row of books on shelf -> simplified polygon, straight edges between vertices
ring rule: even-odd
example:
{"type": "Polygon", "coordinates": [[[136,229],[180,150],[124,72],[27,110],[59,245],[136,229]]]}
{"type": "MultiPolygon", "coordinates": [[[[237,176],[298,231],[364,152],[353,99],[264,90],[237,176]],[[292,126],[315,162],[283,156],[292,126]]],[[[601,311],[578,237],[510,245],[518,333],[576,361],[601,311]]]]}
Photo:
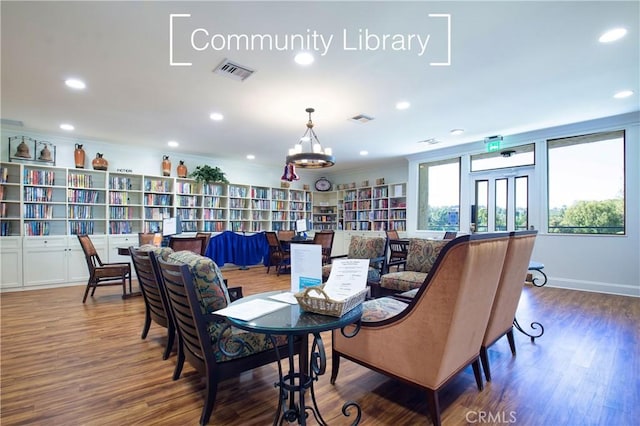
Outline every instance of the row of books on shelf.
{"type": "Polygon", "coordinates": [[[176,185],[177,192],[181,194],[195,194],[197,191],[197,186],[195,183],[187,182],[177,182],[176,185]]]}
{"type": "Polygon", "coordinates": [[[37,204],[28,204],[24,206],[24,218],[37,219],[49,219],[53,218],[53,205],[37,204]]]}
{"type": "Polygon", "coordinates": [[[3,203],[0,203],[0,217],[2,218],[6,217],[7,211],[7,204],[3,203]]]}
{"type": "Polygon", "coordinates": [[[92,206],[84,205],[78,205],[74,206],[69,206],[68,217],[70,219],[93,219],[93,210],[92,206]]]}
{"type": "Polygon", "coordinates": [[[247,198],[249,191],[248,193],[248,188],[244,187],[240,187],[231,185],[230,187],[229,185],[229,196],[232,197],[247,198]]]}
{"type": "Polygon", "coordinates": [[[55,185],[55,171],[37,170],[31,170],[25,168],[23,172],[23,183],[29,185],[46,185],[51,186],[55,185]]]}
{"type": "Polygon", "coordinates": [[[93,188],[93,176],[89,174],[82,174],[70,173],[67,177],[67,186],[73,187],[88,188],[93,188]]]}
{"type": "Polygon", "coordinates": [[[128,177],[110,176],[109,181],[109,188],[113,190],[130,190],[133,188],[133,184],[132,179],[128,177]]]}
{"type": "Polygon", "coordinates": [[[110,192],[109,195],[109,204],[125,205],[130,203],[130,199],[128,194],[124,192],[110,192]]]}
{"type": "Polygon", "coordinates": [[[236,209],[248,209],[248,200],[242,199],[230,199],[229,204],[229,208],[236,209]]]}
{"type": "Polygon", "coordinates": [[[161,220],[166,217],[171,217],[170,210],[169,208],[146,207],[144,210],[144,215],[145,219],[154,220],[161,220]]]}
{"type": "Polygon", "coordinates": [[[36,222],[24,222],[24,235],[29,236],[48,236],[50,232],[50,222],[43,222],[40,221],[36,222]]]}
{"type": "Polygon", "coordinates": [[[223,196],[224,194],[224,188],[222,185],[218,184],[219,185],[213,184],[205,184],[202,191],[204,195],[223,196]]]}
{"type": "Polygon", "coordinates": [[[162,180],[148,179],[150,180],[145,180],[144,185],[144,190],[150,192],[171,192],[171,181],[167,180],[162,180]]]}
{"type": "Polygon", "coordinates": [[[0,222],[0,236],[10,236],[11,234],[12,224],[8,222],[0,222]]]}
{"type": "Polygon", "coordinates": [[[255,210],[268,210],[271,208],[271,204],[270,200],[251,200],[251,208],[255,210]]]}
{"type": "Polygon", "coordinates": [[[269,197],[269,192],[268,188],[258,188],[252,187],[251,190],[251,198],[258,199],[268,199],[269,197]]]}
{"type": "Polygon", "coordinates": [[[164,206],[172,206],[172,196],[169,194],[145,194],[145,205],[164,206]]]}
{"type": "Polygon", "coordinates": [[[223,208],[225,207],[222,202],[221,198],[217,197],[205,197],[202,204],[203,207],[214,208],[223,208]]]}
{"type": "Polygon", "coordinates": [[[176,214],[180,219],[187,220],[196,220],[197,218],[197,210],[193,209],[178,209],[176,214]]]}
{"type": "Polygon", "coordinates": [[[182,207],[196,207],[197,205],[197,197],[193,196],[177,195],[177,206],[182,207]]]}
{"type": "Polygon", "coordinates": [[[82,222],[69,222],[69,235],[88,234],[94,234],[94,222],[88,221],[82,222]]]}
{"type": "Polygon", "coordinates": [[[109,225],[109,233],[113,235],[114,234],[129,234],[134,233],[133,227],[131,222],[123,221],[121,222],[111,222],[109,225]]]}
{"type": "Polygon", "coordinates": [[[53,198],[53,188],[49,187],[47,188],[33,187],[24,187],[24,201],[29,202],[51,202],[53,198]]]}
{"type": "Polygon", "coordinates": [[[76,189],[67,189],[67,198],[68,202],[94,204],[99,202],[99,192],[94,190],[76,189]]]}
{"type": "Polygon", "coordinates": [[[224,219],[224,210],[207,209],[203,209],[203,219],[206,220],[217,220],[224,219]]]}
{"type": "Polygon", "coordinates": [[[113,219],[119,220],[128,219],[133,219],[136,209],[132,207],[109,207],[109,217],[113,219]]]}
{"type": "Polygon", "coordinates": [[[8,181],[9,173],[9,169],[5,167],[0,167],[0,183],[7,183],[8,181]]]}

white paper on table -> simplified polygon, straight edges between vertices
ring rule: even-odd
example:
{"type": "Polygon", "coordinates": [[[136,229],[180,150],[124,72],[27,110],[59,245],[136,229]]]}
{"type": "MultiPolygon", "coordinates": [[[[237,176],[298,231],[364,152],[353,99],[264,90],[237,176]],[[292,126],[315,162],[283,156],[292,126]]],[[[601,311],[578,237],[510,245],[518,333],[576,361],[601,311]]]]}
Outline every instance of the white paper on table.
{"type": "Polygon", "coordinates": [[[298,304],[298,302],[294,295],[294,293],[290,292],[282,292],[284,293],[280,293],[273,295],[269,296],[270,299],[272,299],[294,305],[298,304]]]}
{"type": "Polygon", "coordinates": [[[317,244],[296,244],[293,241],[290,247],[291,267],[291,292],[296,293],[307,287],[321,285],[322,281],[322,262],[321,245],[317,244]]]}
{"type": "Polygon", "coordinates": [[[279,302],[262,299],[254,299],[218,310],[213,312],[214,314],[226,316],[246,321],[248,321],[288,306],[287,304],[279,302]]]}
{"type": "MultiPolygon", "coordinates": [[[[329,277],[323,288],[324,292],[333,300],[344,300],[358,293],[366,288],[367,279],[369,264],[369,259],[334,259],[332,263],[331,272],[329,277]]],[[[308,294],[316,298],[317,294],[314,296],[314,291],[308,294]]]]}

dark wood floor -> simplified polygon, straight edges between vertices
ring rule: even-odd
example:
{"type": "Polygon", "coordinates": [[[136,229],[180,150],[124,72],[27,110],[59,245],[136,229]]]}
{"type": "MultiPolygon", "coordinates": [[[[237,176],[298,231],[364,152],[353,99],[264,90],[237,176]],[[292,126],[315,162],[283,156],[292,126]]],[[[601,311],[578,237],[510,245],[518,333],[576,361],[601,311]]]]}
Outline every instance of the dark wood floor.
{"type": "MultiPolygon", "coordinates": [[[[191,367],[186,366],[180,381],[171,380],[176,355],[165,361],[161,358],[166,331],[153,325],[146,341],[139,339],[144,315],[142,298],[122,300],[116,287],[98,289],[95,297],[82,304],[83,286],[1,294],[1,425],[197,425],[203,403],[203,382],[191,367]]],[[[470,368],[460,374],[442,394],[443,424],[448,425],[481,424],[553,425],[636,425],[640,419],[640,299],[548,288],[526,288],[517,317],[523,325],[535,320],[541,321],[546,329],[545,335],[533,344],[523,335],[516,333],[517,357],[511,355],[505,338],[489,349],[494,380],[478,393],[470,368]]],[[[424,393],[344,360],[336,386],[330,385],[328,374],[320,378],[317,388],[318,402],[325,420],[332,425],[345,425],[351,423],[339,411],[345,400],[356,400],[363,409],[362,425],[407,425],[430,424],[424,393]]],[[[210,425],[270,425],[276,405],[276,366],[265,366],[221,383],[210,425]]],[[[289,284],[289,276],[266,275],[262,267],[246,271],[230,270],[224,272],[231,285],[243,285],[245,295],[273,289],[286,289],[289,284]]],[[[330,348],[330,334],[324,333],[325,344],[330,348]]]]}

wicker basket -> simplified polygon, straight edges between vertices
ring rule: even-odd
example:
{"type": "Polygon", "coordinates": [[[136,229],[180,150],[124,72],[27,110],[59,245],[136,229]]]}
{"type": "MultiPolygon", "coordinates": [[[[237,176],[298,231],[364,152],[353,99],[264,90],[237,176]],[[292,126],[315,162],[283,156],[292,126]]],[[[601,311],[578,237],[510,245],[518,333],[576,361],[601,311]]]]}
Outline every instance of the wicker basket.
{"type": "Polygon", "coordinates": [[[316,313],[336,317],[340,317],[353,309],[359,305],[365,300],[367,293],[366,288],[345,300],[337,301],[329,298],[322,287],[308,287],[302,291],[295,294],[297,301],[304,311],[316,313]],[[324,298],[310,296],[309,292],[316,292],[324,298]]]}

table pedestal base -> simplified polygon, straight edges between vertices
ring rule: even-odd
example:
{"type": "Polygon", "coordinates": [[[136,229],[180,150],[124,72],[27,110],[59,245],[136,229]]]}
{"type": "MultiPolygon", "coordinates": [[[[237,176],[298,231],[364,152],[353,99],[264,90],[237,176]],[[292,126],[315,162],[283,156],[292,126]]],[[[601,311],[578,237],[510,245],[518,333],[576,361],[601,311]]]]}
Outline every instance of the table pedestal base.
{"type": "MultiPolygon", "coordinates": [[[[311,352],[307,355],[308,341],[308,335],[300,335],[302,348],[299,358],[298,370],[296,373],[294,357],[295,353],[294,346],[294,336],[288,335],[288,357],[287,357],[289,372],[285,376],[282,369],[282,362],[279,356],[278,365],[279,381],[273,385],[279,388],[279,399],[277,411],[274,420],[274,426],[295,422],[301,425],[306,425],[310,412],[318,424],[326,426],[327,424],[320,414],[317,404],[314,389],[314,382],[326,371],[326,354],[320,333],[313,333],[313,341],[311,352]],[[305,393],[309,388],[312,402],[310,406],[305,406],[305,393]]],[[[355,402],[349,401],[344,404],[342,408],[343,415],[350,416],[350,409],[355,407],[356,417],[352,425],[358,425],[361,418],[361,407],[355,402]]],[[[277,345],[274,337],[270,336],[272,342],[277,351],[277,345]]]]}

